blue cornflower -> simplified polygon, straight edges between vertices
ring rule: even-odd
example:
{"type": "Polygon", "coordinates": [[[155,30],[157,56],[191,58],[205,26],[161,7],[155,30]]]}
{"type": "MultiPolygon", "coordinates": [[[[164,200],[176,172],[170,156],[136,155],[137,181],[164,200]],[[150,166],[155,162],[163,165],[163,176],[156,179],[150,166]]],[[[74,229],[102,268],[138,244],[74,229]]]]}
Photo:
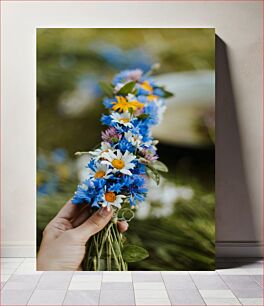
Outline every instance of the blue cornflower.
{"type": "Polygon", "coordinates": [[[113,98],[105,98],[103,101],[104,106],[108,109],[111,109],[113,106],[113,102],[115,102],[115,99],[113,98]]]}
{"type": "Polygon", "coordinates": [[[145,123],[149,125],[155,125],[157,124],[159,120],[158,115],[158,111],[159,111],[158,107],[156,103],[150,103],[144,107],[144,113],[148,115],[148,117],[149,118],[145,119],[145,123]]]}
{"type": "Polygon", "coordinates": [[[105,115],[103,114],[101,118],[101,122],[105,125],[111,126],[115,126],[112,124],[112,119],[110,115],[105,115]]]}
{"type": "Polygon", "coordinates": [[[109,185],[108,190],[110,190],[117,193],[120,193],[123,187],[123,183],[113,182],[113,183],[109,185]]]}
{"type": "Polygon", "coordinates": [[[136,147],[124,137],[119,141],[119,142],[117,146],[122,152],[123,153],[125,153],[125,151],[129,151],[130,153],[134,153],[136,148],[136,147]]]}
{"type": "Polygon", "coordinates": [[[96,171],[96,161],[93,157],[92,160],[91,158],[86,167],[92,169],[90,170],[96,171]]]}
{"type": "Polygon", "coordinates": [[[74,204],[87,203],[92,207],[100,207],[99,204],[102,200],[102,199],[104,192],[104,187],[106,183],[106,180],[102,179],[98,179],[92,180],[93,179],[88,179],[83,182],[83,184],[78,186],[77,190],[74,195],[72,202],[74,204]]]}
{"type": "Polygon", "coordinates": [[[161,88],[157,87],[155,89],[154,87],[153,94],[160,97],[164,97],[164,92],[161,88]]]}
{"type": "Polygon", "coordinates": [[[133,162],[136,164],[135,168],[133,170],[133,174],[137,174],[140,175],[144,174],[145,176],[146,172],[146,166],[138,161],[133,162]]]}
{"type": "Polygon", "coordinates": [[[132,131],[132,133],[140,134],[142,137],[142,142],[146,142],[150,140],[150,125],[149,125],[147,120],[145,119],[143,120],[139,120],[136,125],[134,129],[130,130],[132,131]]]}
{"type": "Polygon", "coordinates": [[[124,180],[126,183],[126,190],[129,194],[129,199],[131,207],[136,205],[136,201],[143,201],[145,198],[146,194],[148,190],[145,186],[146,184],[145,179],[140,175],[134,175],[131,177],[125,178],[124,180]]]}

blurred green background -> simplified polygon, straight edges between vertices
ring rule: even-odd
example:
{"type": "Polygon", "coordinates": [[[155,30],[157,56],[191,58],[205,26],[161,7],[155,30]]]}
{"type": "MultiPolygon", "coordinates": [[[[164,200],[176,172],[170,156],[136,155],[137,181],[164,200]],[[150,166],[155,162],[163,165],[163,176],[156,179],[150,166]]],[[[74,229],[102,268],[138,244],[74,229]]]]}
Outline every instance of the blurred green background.
{"type": "Polygon", "coordinates": [[[214,212],[215,206],[214,183],[214,133],[215,129],[214,102],[214,76],[215,34],[213,29],[38,29],[37,36],[37,246],[41,243],[42,232],[45,226],[72,195],[78,183],[85,175],[84,168],[86,157],[75,157],[73,152],[90,150],[100,142],[100,134],[103,128],[100,122],[101,115],[104,110],[102,104],[102,93],[97,85],[100,80],[110,81],[119,70],[139,68],[147,72],[154,63],[160,63],[161,67],[154,78],[176,95],[168,101],[168,108],[162,124],[154,130],[154,135],[159,141],[159,158],[169,166],[169,173],[163,178],[159,187],[151,186],[147,200],[140,207],[131,223],[126,236],[129,241],[145,247],[150,252],[150,257],[140,262],[128,265],[130,270],[212,270],[215,266],[215,221],[214,212]]]}

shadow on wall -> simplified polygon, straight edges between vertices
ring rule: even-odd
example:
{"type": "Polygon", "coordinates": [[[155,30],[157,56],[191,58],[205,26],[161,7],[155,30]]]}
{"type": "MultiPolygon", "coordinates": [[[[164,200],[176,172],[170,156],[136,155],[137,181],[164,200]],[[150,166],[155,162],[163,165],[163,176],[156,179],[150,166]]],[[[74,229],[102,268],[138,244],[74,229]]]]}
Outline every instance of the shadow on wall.
{"type": "MultiPolygon", "coordinates": [[[[242,155],[241,137],[239,129],[236,106],[240,102],[235,100],[229,66],[228,55],[228,48],[221,38],[216,35],[216,160],[216,221],[216,240],[218,243],[256,241],[256,235],[251,202],[242,155]]],[[[217,256],[221,256],[220,252],[216,251],[217,256]]]]}

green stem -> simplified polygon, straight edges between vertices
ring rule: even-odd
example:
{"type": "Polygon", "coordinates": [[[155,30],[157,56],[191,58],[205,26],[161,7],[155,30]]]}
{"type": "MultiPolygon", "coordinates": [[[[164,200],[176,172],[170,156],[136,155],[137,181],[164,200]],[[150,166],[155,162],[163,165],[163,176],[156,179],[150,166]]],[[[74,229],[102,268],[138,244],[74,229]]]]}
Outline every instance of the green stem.
{"type": "Polygon", "coordinates": [[[97,268],[99,271],[100,267],[100,261],[98,257],[98,246],[97,239],[97,235],[94,235],[93,238],[93,244],[94,242],[97,258],[97,262],[98,266],[97,268]]]}
{"type": "Polygon", "coordinates": [[[93,260],[94,269],[96,272],[97,262],[97,257],[95,256],[94,255],[93,260]]]}
{"type": "Polygon", "coordinates": [[[89,241],[87,245],[85,258],[83,264],[84,270],[89,271],[100,271],[101,269],[105,269],[108,271],[114,270],[123,271],[127,271],[127,265],[122,256],[122,252],[123,244],[122,235],[119,231],[116,222],[112,221],[102,230],[98,233],[93,236],[89,241]]]}
{"type": "MultiPolygon", "coordinates": [[[[111,257],[110,252],[111,250],[108,242],[106,245],[106,254],[107,270],[110,271],[111,269],[111,257]]],[[[110,231],[109,236],[111,232],[112,231],[110,231]]]]}
{"type": "Polygon", "coordinates": [[[88,241],[88,245],[86,247],[86,255],[84,265],[85,270],[90,270],[90,268],[89,268],[91,264],[90,263],[91,249],[92,251],[91,245],[88,241]]]}
{"type": "Polygon", "coordinates": [[[102,240],[101,245],[99,252],[99,257],[101,257],[104,245],[108,237],[109,231],[110,231],[113,224],[114,223],[110,223],[108,226],[108,227],[104,235],[102,240]]]}
{"type": "Polygon", "coordinates": [[[116,224],[114,224],[113,228],[113,232],[116,242],[116,244],[118,248],[118,256],[121,263],[122,270],[127,270],[127,267],[123,259],[122,254],[122,249],[123,245],[121,237],[122,234],[119,231],[116,224]]]}
{"type": "Polygon", "coordinates": [[[113,246],[111,240],[111,239],[109,236],[108,239],[111,250],[112,251],[115,262],[119,272],[120,270],[121,272],[121,268],[117,257],[113,246]]]}

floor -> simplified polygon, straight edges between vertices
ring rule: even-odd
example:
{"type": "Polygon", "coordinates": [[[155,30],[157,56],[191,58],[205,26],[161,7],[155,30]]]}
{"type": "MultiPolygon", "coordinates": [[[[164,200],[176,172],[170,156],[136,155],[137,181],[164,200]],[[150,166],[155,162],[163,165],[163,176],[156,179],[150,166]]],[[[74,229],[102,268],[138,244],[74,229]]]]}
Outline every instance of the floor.
{"type": "Polygon", "coordinates": [[[217,264],[218,269],[214,271],[147,272],[35,272],[35,258],[1,258],[1,305],[263,305],[263,262],[255,259],[220,259],[217,264]]]}

